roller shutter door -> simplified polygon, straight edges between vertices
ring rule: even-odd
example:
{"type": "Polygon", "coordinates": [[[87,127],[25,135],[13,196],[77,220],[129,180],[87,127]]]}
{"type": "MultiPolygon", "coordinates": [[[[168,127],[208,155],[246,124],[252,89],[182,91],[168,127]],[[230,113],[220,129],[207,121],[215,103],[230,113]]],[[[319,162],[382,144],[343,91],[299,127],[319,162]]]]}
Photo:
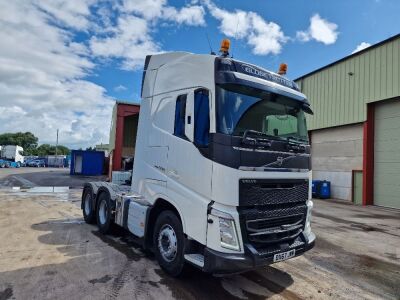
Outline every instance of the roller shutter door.
{"type": "Polygon", "coordinates": [[[388,101],[377,104],[375,110],[374,167],[374,204],[387,207],[400,208],[400,99],[388,101]]]}

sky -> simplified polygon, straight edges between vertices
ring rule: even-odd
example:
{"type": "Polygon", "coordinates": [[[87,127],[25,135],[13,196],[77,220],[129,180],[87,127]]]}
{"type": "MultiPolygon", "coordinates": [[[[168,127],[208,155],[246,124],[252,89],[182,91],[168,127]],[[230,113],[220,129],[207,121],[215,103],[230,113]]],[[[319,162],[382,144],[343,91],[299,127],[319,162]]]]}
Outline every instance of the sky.
{"type": "Polygon", "coordinates": [[[108,143],[112,108],[116,99],[132,102],[140,102],[140,86],[145,55],[171,51],[187,51],[195,53],[209,53],[208,35],[213,50],[218,51],[221,39],[228,37],[231,41],[231,54],[237,59],[258,65],[275,72],[283,61],[288,64],[288,78],[293,79],[392,36],[400,32],[400,1],[396,0],[249,0],[243,1],[197,0],[17,0],[0,0],[0,132],[30,131],[39,137],[39,142],[55,144],[56,130],[60,130],[60,143],[72,148],[83,148],[102,143],[108,143]]]}

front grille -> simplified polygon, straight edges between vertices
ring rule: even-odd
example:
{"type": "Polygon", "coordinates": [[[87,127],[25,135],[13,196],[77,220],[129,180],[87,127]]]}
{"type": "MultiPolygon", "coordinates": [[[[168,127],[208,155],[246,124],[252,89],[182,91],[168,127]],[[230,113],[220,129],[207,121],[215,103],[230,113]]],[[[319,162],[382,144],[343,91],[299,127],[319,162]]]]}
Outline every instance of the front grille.
{"type": "Polygon", "coordinates": [[[306,202],[308,198],[308,180],[241,180],[239,187],[240,194],[238,210],[241,222],[242,234],[245,241],[261,252],[268,252],[278,247],[291,245],[300,238],[299,235],[303,231],[307,212],[306,202]]]}
{"type": "Polygon", "coordinates": [[[301,224],[304,215],[300,214],[298,215],[291,216],[279,218],[264,219],[248,220],[247,223],[247,229],[251,232],[258,232],[263,231],[270,228],[280,228],[278,227],[289,225],[287,224],[296,225],[301,224]]]}
{"type": "Polygon", "coordinates": [[[284,180],[286,181],[271,179],[241,179],[239,185],[239,206],[263,205],[280,204],[306,201],[308,197],[308,191],[309,187],[308,180],[300,180],[296,179],[292,180],[284,180]]]}

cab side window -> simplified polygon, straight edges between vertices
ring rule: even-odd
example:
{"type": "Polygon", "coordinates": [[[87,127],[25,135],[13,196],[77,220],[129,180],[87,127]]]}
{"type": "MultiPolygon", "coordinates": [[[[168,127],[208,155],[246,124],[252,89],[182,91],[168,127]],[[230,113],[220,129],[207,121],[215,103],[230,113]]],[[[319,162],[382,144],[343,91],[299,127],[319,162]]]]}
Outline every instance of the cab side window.
{"type": "Polygon", "coordinates": [[[186,139],[185,132],[185,124],[186,106],[186,102],[187,96],[185,93],[184,95],[180,95],[178,96],[176,101],[175,116],[174,131],[174,135],[181,138],[186,139]]]}
{"type": "Polygon", "coordinates": [[[209,112],[209,91],[205,89],[199,89],[195,91],[194,98],[194,142],[197,146],[202,147],[207,147],[209,144],[210,117],[209,112]]]}

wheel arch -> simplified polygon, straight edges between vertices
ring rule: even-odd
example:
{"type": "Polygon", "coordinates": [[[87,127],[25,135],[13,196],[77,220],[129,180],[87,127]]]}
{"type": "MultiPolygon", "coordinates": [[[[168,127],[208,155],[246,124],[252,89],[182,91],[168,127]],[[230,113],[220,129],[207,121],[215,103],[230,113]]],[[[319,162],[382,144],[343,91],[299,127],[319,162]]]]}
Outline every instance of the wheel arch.
{"type": "Polygon", "coordinates": [[[184,221],[181,214],[176,206],[172,203],[164,198],[160,197],[156,199],[156,200],[152,206],[147,218],[145,229],[146,227],[144,246],[147,249],[151,249],[153,246],[153,235],[155,223],[157,218],[163,211],[170,210],[174,212],[182,223],[183,232],[185,233],[184,221]]]}

